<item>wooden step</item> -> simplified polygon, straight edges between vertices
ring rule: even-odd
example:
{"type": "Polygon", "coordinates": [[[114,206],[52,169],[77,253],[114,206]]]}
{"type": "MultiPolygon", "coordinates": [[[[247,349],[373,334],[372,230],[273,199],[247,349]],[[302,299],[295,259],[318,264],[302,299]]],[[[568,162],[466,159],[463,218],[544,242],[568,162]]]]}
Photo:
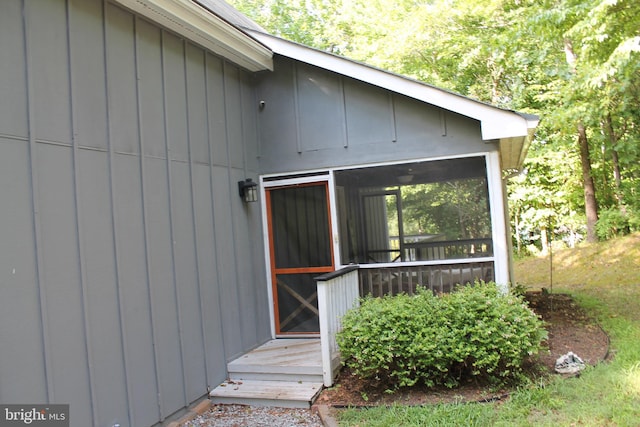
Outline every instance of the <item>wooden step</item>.
{"type": "Polygon", "coordinates": [[[323,387],[323,376],[320,343],[319,339],[282,339],[272,340],[256,348],[228,363],[227,368],[230,378],[210,393],[212,403],[239,404],[266,406],[275,406],[295,408],[309,408],[323,387]]]}
{"type": "Polygon", "coordinates": [[[236,380],[261,380],[272,381],[276,380],[296,382],[300,381],[307,382],[323,382],[323,376],[322,363],[320,349],[320,341],[316,339],[280,339],[270,341],[234,360],[228,364],[229,379],[236,380]]]}
{"type": "Polygon", "coordinates": [[[288,364],[263,363],[240,358],[228,364],[229,379],[234,380],[255,380],[301,382],[323,382],[323,375],[322,366],[315,363],[311,363],[302,365],[288,364]]]}
{"type": "Polygon", "coordinates": [[[261,372],[259,369],[253,372],[249,370],[242,370],[235,372],[229,370],[229,379],[235,381],[270,381],[293,382],[302,382],[317,383],[315,382],[323,383],[323,377],[322,372],[315,374],[283,372],[261,372]]]}
{"type": "Polygon", "coordinates": [[[240,404],[258,406],[270,406],[292,408],[309,408],[322,390],[323,386],[322,382],[317,382],[313,383],[307,382],[281,381],[228,380],[209,393],[212,404],[240,404]]]}

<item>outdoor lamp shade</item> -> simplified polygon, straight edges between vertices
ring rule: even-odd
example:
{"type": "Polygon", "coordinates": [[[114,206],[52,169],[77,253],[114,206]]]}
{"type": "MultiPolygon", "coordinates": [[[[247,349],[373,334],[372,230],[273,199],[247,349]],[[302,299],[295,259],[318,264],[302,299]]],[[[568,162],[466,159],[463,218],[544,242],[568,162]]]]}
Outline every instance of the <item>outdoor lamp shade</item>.
{"type": "Polygon", "coordinates": [[[244,202],[256,202],[258,198],[257,183],[253,182],[251,178],[247,178],[246,180],[238,182],[239,194],[241,198],[244,202]]]}

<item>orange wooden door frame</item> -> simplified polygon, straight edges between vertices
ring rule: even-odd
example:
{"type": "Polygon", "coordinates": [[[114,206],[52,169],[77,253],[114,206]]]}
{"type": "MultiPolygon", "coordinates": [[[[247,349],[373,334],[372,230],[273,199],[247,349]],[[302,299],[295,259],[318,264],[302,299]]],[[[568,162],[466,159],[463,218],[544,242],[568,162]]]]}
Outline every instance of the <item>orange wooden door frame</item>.
{"type": "MultiPolygon", "coordinates": [[[[278,300],[278,276],[290,274],[315,274],[320,275],[335,270],[334,251],[332,239],[331,208],[329,190],[327,181],[314,181],[305,183],[270,187],[265,189],[266,195],[266,205],[269,246],[271,283],[274,311],[274,318],[276,335],[282,336],[291,335],[317,335],[320,331],[308,332],[283,332],[281,329],[280,308],[278,300]],[[312,186],[323,186],[326,199],[327,236],[326,237],[330,253],[330,265],[316,266],[302,266],[290,268],[277,267],[274,234],[273,210],[271,192],[275,190],[291,189],[312,186]]],[[[299,300],[303,309],[313,310],[309,307],[315,302],[313,300],[309,301],[298,295],[291,295],[299,300]]],[[[315,300],[316,313],[317,315],[317,300],[315,300]]]]}

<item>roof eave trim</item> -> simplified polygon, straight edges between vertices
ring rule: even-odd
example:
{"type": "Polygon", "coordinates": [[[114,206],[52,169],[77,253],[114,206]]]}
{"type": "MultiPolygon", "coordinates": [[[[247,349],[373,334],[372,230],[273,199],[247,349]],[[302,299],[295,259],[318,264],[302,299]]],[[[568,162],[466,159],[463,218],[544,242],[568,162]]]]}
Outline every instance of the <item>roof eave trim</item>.
{"type": "Polygon", "coordinates": [[[520,170],[523,166],[529,149],[534,138],[536,128],[539,123],[540,119],[536,116],[530,116],[530,119],[528,119],[529,127],[530,125],[528,135],[524,138],[523,145],[520,149],[520,156],[516,165],[516,169],[520,170]]]}
{"type": "Polygon", "coordinates": [[[266,70],[273,71],[273,52],[266,46],[243,31],[227,22],[218,16],[209,12],[190,0],[111,0],[152,21],[209,50],[250,71],[254,72],[266,70]]]}
{"type": "Polygon", "coordinates": [[[538,116],[526,115],[522,115],[523,119],[527,121],[528,131],[527,136],[522,136],[507,138],[502,138],[499,140],[502,163],[502,168],[505,170],[521,170],[534,137],[536,127],[539,122],[538,116]]]}
{"type": "Polygon", "coordinates": [[[271,48],[274,53],[347,76],[433,105],[479,121],[481,125],[482,139],[486,141],[507,138],[528,136],[532,121],[520,114],[513,111],[503,109],[402,76],[355,61],[285,40],[278,37],[254,31],[248,30],[249,34],[271,48]]]}

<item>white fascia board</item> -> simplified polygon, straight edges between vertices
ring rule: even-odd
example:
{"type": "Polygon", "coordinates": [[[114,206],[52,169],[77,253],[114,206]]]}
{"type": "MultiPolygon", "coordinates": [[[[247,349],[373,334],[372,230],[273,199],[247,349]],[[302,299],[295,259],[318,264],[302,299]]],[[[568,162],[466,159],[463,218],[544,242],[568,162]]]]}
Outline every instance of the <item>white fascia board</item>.
{"type": "Polygon", "coordinates": [[[266,46],[246,33],[217,16],[190,0],[111,0],[192,41],[240,66],[252,72],[267,70],[273,70],[273,52],[266,46]]]}
{"type": "Polygon", "coordinates": [[[502,164],[502,168],[506,170],[518,170],[522,168],[524,162],[530,145],[534,137],[535,129],[539,123],[539,119],[537,116],[527,115],[522,115],[523,119],[527,121],[527,125],[529,130],[527,136],[523,136],[503,138],[499,140],[502,164]]]}
{"type": "Polygon", "coordinates": [[[482,139],[486,141],[517,137],[525,137],[529,135],[532,123],[526,118],[515,112],[503,109],[468,98],[415,80],[386,71],[352,60],[295,43],[270,35],[254,31],[248,31],[252,36],[271,48],[275,53],[346,76],[383,88],[480,121],[481,125],[482,139]]]}

